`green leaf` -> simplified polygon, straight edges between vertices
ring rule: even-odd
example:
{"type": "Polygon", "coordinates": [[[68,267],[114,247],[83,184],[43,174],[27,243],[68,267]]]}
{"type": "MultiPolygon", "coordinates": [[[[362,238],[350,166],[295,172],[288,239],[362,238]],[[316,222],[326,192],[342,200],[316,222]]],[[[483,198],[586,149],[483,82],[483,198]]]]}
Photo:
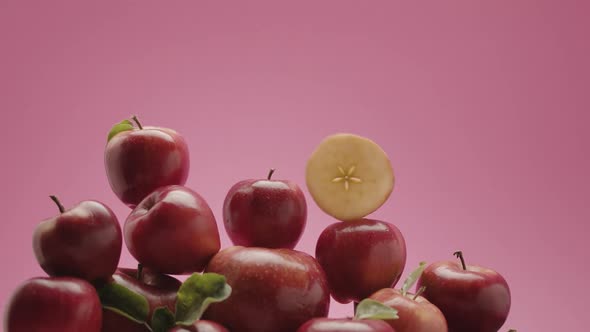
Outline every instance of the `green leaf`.
{"type": "Polygon", "coordinates": [[[409,290],[418,280],[426,267],[427,262],[420,262],[418,268],[412,272],[404,282],[404,283],[401,289],[401,293],[405,296],[409,290]]]}
{"type": "Polygon", "coordinates": [[[171,328],[175,326],[175,321],[174,314],[166,307],[158,307],[154,312],[152,319],[151,325],[153,332],[168,332],[171,328]]]}
{"type": "Polygon", "coordinates": [[[139,323],[145,323],[149,314],[149,305],[147,299],[143,296],[117,283],[111,282],[98,290],[98,294],[103,308],[113,311],[139,323]]]}
{"type": "Polygon", "coordinates": [[[182,284],[177,294],[176,309],[176,315],[175,319],[177,324],[184,325],[190,325],[200,318],[210,304],[223,301],[229,297],[231,293],[231,287],[227,284],[224,276],[214,273],[206,273],[202,274],[194,273],[182,284]]]}
{"type": "Polygon", "coordinates": [[[359,303],[356,309],[355,318],[356,320],[365,319],[379,319],[383,320],[398,319],[398,311],[380,302],[370,299],[365,299],[359,303]]]}
{"type": "Polygon", "coordinates": [[[118,123],[113,126],[108,134],[107,143],[116,135],[121,132],[126,131],[133,130],[134,128],[132,122],[128,120],[124,120],[119,123],[118,123]]]}

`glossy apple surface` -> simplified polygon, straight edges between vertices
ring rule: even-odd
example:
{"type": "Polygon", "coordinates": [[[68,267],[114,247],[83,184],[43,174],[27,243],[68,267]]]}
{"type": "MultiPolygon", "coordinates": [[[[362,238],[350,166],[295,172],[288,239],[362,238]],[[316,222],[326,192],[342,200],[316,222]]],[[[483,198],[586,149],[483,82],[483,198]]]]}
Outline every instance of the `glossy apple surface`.
{"type": "Polygon", "coordinates": [[[105,205],[96,201],[84,201],[66,211],[59,201],[53,197],[60,210],[60,214],[42,222],[36,227],[33,237],[33,249],[38,262],[44,271],[51,276],[69,276],[81,278],[90,281],[94,281],[109,278],[117,268],[122,248],[122,234],[120,225],[113,211],[105,205]]]}
{"type": "Polygon", "coordinates": [[[142,201],[145,197],[158,188],[170,185],[184,185],[187,179],[189,171],[189,152],[186,142],[180,134],[171,129],[155,127],[142,127],[142,129],[136,128],[120,132],[111,138],[106,145],[105,154],[105,167],[109,183],[113,191],[123,203],[133,208],[142,201]]]}
{"type": "Polygon", "coordinates": [[[478,331],[483,332],[496,332],[501,328],[507,318],[511,304],[511,297],[509,287],[506,281],[500,274],[493,270],[479,266],[467,265],[465,271],[460,263],[450,261],[434,263],[426,268],[418,282],[418,287],[426,286],[423,296],[438,307],[443,313],[448,323],[449,331],[456,332],[478,331]]]}
{"type": "Polygon", "coordinates": [[[315,317],[325,317],[328,313],[330,300],[328,287],[324,272],[314,258],[304,253],[288,249],[273,249],[235,246],[222,250],[214,257],[206,268],[206,272],[214,272],[224,275],[232,290],[231,296],[223,302],[212,304],[205,313],[204,318],[220,323],[231,331],[250,332],[294,332],[302,324],[315,317]]]}
{"type": "Polygon", "coordinates": [[[230,331],[217,323],[210,321],[200,320],[189,326],[176,326],[168,332],[228,332],[230,331]]]}
{"type": "MultiPolygon", "coordinates": [[[[156,308],[166,306],[174,313],[177,293],[181,283],[180,281],[170,276],[157,273],[145,268],[142,269],[141,275],[138,279],[137,269],[119,268],[112,277],[113,281],[145,297],[149,305],[149,310],[148,321],[151,321],[152,314],[156,308]]],[[[103,309],[102,332],[122,331],[127,332],[150,332],[146,327],[108,309],[103,309]]]]}
{"type": "Polygon", "coordinates": [[[379,320],[361,320],[341,319],[319,318],[315,318],[302,325],[296,332],[396,332],[390,325],[383,321],[379,320]]]}
{"type": "Polygon", "coordinates": [[[282,248],[293,249],[298,242],[306,225],[307,207],[304,195],[300,188],[293,182],[284,180],[270,180],[274,170],[271,171],[266,179],[240,181],[230,189],[223,204],[223,218],[226,231],[229,237],[235,245],[251,247],[282,248]]]}
{"type": "Polygon", "coordinates": [[[51,331],[70,332],[99,332],[101,328],[102,311],[100,301],[94,287],[85,280],[68,277],[54,277],[52,278],[34,278],[26,281],[16,289],[7,303],[4,322],[4,332],[47,332],[51,331]]]}
{"type": "Polygon", "coordinates": [[[333,298],[340,303],[359,302],[378,290],[394,286],[400,278],[406,264],[406,248],[405,241],[400,231],[392,224],[376,220],[365,219],[354,221],[338,222],[329,226],[321,233],[316,246],[316,258],[326,273],[333,298]]]}
{"type": "Polygon", "coordinates": [[[188,188],[180,186],[166,186],[158,189],[147,197],[131,212],[124,225],[124,238],[130,252],[141,264],[155,271],[165,274],[182,274],[202,271],[209,260],[220,250],[220,240],[216,222],[213,213],[205,201],[200,195],[188,188]]]}
{"type": "Polygon", "coordinates": [[[412,294],[402,295],[400,291],[392,288],[386,288],[378,291],[369,297],[369,298],[377,301],[397,310],[400,318],[386,321],[394,328],[396,332],[448,332],[446,321],[442,313],[437,307],[421,296],[416,297],[412,294]]]}

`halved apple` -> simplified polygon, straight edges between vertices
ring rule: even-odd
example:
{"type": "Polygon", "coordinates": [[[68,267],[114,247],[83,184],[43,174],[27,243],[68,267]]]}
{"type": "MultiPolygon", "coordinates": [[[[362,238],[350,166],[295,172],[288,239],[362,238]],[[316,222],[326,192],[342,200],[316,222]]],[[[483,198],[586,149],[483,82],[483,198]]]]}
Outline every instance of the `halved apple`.
{"type": "Polygon", "coordinates": [[[352,134],[336,134],[327,137],[320,143],[309,159],[306,168],[306,183],[309,191],[316,204],[326,213],[342,221],[352,220],[362,218],[378,209],[389,197],[393,189],[395,180],[392,167],[389,158],[379,145],[367,138],[352,134]]]}

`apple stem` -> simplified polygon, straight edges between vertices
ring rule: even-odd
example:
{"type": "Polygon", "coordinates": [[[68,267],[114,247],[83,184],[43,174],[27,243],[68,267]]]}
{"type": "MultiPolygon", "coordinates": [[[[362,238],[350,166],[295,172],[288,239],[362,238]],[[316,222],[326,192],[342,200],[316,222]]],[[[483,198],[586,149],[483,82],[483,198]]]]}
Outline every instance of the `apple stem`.
{"type": "Polygon", "coordinates": [[[64,207],[56,196],[52,195],[48,196],[53,200],[58,207],[60,213],[64,213],[65,212],[65,208],[64,207]]]}
{"type": "Polygon", "coordinates": [[[423,294],[426,288],[426,286],[421,286],[416,293],[412,299],[415,300],[417,299],[417,297],[423,294]]]}
{"type": "Polygon", "coordinates": [[[139,262],[137,269],[137,280],[142,281],[143,273],[143,265],[140,263],[139,262]]]}
{"type": "Polygon", "coordinates": [[[271,178],[273,174],[275,171],[275,169],[273,168],[271,168],[268,174],[267,179],[267,180],[271,180],[271,178]]]}
{"type": "Polygon", "coordinates": [[[453,253],[453,255],[460,259],[462,266],[463,270],[467,270],[465,262],[462,251],[457,251],[453,253]]]}
{"type": "Polygon", "coordinates": [[[144,128],[143,127],[139,121],[136,115],[135,114],[132,118],[137,125],[140,130],[144,128]]]}
{"type": "Polygon", "coordinates": [[[153,332],[153,330],[151,326],[146,322],[143,323],[144,327],[146,327],[147,330],[153,332]]]}

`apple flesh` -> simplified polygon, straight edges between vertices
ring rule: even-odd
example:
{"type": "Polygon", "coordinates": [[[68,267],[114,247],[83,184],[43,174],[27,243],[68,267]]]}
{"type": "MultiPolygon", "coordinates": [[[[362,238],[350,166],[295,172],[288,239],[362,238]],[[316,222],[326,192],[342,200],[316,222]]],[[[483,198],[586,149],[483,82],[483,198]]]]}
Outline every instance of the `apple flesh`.
{"type": "Polygon", "coordinates": [[[99,332],[101,328],[101,321],[102,317],[101,304],[96,291],[93,286],[84,280],[70,277],[56,277],[52,278],[35,278],[28,280],[18,287],[9,300],[5,314],[4,327],[4,332],[45,332],[49,331],[72,332],[99,332]]]}
{"type": "Polygon", "coordinates": [[[187,179],[189,171],[189,152],[186,142],[180,134],[171,129],[155,127],[144,127],[134,118],[139,128],[133,128],[130,124],[128,130],[121,131],[109,139],[105,149],[105,167],[109,183],[113,191],[122,202],[133,208],[152,192],[158,188],[170,185],[184,185],[187,179]]]}
{"type": "Polygon", "coordinates": [[[329,310],[329,291],[324,272],[314,258],[304,253],[288,249],[273,249],[235,246],[222,250],[214,257],[206,268],[206,272],[214,272],[225,276],[227,282],[232,288],[232,295],[223,302],[212,304],[204,314],[204,319],[215,321],[226,327],[231,331],[250,332],[295,332],[300,325],[315,317],[325,317],[329,310]]]}
{"type": "Polygon", "coordinates": [[[304,194],[296,184],[290,181],[280,180],[270,180],[274,170],[271,170],[266,179],[240,181],[230,189],[223,204],[223,218],[226,231],[229,237],[235,245],[252,247],[283,248],[293,249],[298,242],[306,225],[307,209],[304,194]]]}
{"type": "MultiPolygon", "coordinates": [[[[125,287],[145,297],[148,302],[149,308],[148,322],[151,320],[154,310],[160,307],[166,307],[174,313],[177,292],[181,284],[180,281],[170,276],[157,273],[145,268],[142,269],[139,276],[137,269],[119,268],[112,277],[112,281],[125,287]]],[[[118,331],[133,332],[151,332],[146,326],[133,321],[117,313],[107,309],[103,309],[103,315],[102,332],[118,331]]]]}
{"type": "Polygon", "coordinates": [[[341,303],[359,302],[378,290],[394,286],[400,278],[406,264],[406,248],[405,241],[401,233],[394,225],[382,221],[367,219],[355,220],[357,221],[338,222],[329,226],[321,233],[316,246],[316,257],[326,274],[333,299],[341,303]]]}
{"type": "Polygon", "coordinates": [[[33,249],[37,260],[44,271],[51,276],[68,276],[81,278],[92,282],[109,278],[117,268],[122,248],[122,234],[120,225],[113,211],[105,205],[96,201],[84,201],[66,211],[57,198],[51,196],[59,208],[60,214],[42,222],[36,227],[33,237],[33,249]]]}
{"type": "Polygon", "coordinates": [[[388,324],[381,320],[362,320],[340,319],[320,318],[316,318],[307,322],[300,327],[296,332],[397,332],[388,324]]]}
{"type": "Polygon", "coordinates": [[[367,138],[356,135],[343,133],[328,136],[319,144],[310,157],[306,166],[306,182],[309,192],[320,209],[337,219],[345,221],[360,219],[375,211],[387,201],[394,187],[395,178],[389,158],[379,145],[367,138]]]}
{"type": "Polygon", "coordinates": [[[418,287],[426,286],[423,296],[439,308],[445,316],[450,332],[469,332],[473,331],[486,332],[495,332],[499,330],[507,319],[511,304],[511,297],[509,287],[505,279],[497,272],[491,269],[473,265],[465,265],[461,251],[455,254],[461,259],[461,263],[449,261],[434,263],[427,267],[418,281],[418,287]]]}
{"type": "Polygon", "coordinates": [[[210,321],[200,320],[189,326],[176,326],[168,332],[230,332],[226,328],[222,326],[217,323],[210,321]]]}
{"type": "Polygon", "coordinates": [[[209,260],[220,250],[220,240],[216,222],[213,214],[206,202],[200,195],[190,189],[180,186],[166,186],[158,189],[147,197],[131,212],[124,225],[124,238],[130,252],[142,265],[162,274],[182,274],[202,271],[209,260]]]}
{"type": "Polygon", "coordinates": [[[399,319],[385,321],[394,328],[396,332],[447,332],[447,324],[445,318],[442,313],[438,308],[423,297],[408,293],[404,295],[398,290],[390,288],[386,288],[378,291],[370,296],[369,298],[382,303],[398,311],[399,319]]]}

